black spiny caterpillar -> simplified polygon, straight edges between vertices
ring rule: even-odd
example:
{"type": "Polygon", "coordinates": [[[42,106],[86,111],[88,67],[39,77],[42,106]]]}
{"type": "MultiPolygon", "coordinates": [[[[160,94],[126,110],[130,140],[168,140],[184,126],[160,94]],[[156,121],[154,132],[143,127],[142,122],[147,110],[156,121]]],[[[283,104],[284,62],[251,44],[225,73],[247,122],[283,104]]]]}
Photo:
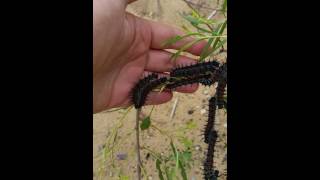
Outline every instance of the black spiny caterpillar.
{"type": "Polygon", "coordinates": [[[176,88],[180,86],[187,85],[195,83],[199,83],[210,78],[211,76],[211,74],[208,74],[205,73],[201,74],[196,74],[191,76],[187,76],[178,78],[170,78],[172,79],[176,79],[168,83],[169,84],[165,88],[172,89],[176,88]]]}
{"type": "Polygon", "coordinates": [[[209,132],[208,139],[208,147],[207,152],[206,159],[204,163],[204,179],[207,180],[215,180],[217,179],[216,174],[216,172],[213,167],[213,161],[215,145],[216,141],[218,136],[216,131],[214,130],[213,130],[209,132]]]}
{"type": "Polygon", "coordinates": [[[204,141],[205,143],[209,143],[209,135],[211,130],[214,129],[214,125],[216,112],[216,99],[215,97],[211,97],[209,101],[209,105],[208,118],[207,123],[205,127],[204,134],[204,141]]]}
{"type": "Polygon", "coordinates": [[[191,76],[197,74],[203,74],[209,72],[213,73],[215,71],[219,68],[219,63],[216,61],[208,61],[210,62],[206,62],[194,64],[189,66],[181,67],[174,69],[170,74],[171,77],[182,77],[191,76]]]}
{"type": "Polygon", "coordinates": [[[132,100],[136,109],[140,108],[145,104],[147,96],[148,96],[149,92],[163,83],[166,82],[167,78],[165,77],[158,78],[158,74],[154,74],[154,73],[152,74],[147,76],[141,80],[140,80],[138,84],[134,87],[132,95],[132,100]]]}

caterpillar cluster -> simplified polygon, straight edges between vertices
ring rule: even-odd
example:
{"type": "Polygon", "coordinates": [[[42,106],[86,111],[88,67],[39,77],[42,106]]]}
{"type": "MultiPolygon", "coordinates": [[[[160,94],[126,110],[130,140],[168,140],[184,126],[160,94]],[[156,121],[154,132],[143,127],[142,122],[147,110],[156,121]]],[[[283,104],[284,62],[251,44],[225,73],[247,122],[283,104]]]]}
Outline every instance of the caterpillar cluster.
{"type": "Polygon", "coordinates": [[[214,171],[213,165],[214,149],[216,141],[217,143],[217,138],[218,136],[216,131],[214,127],[215,121],[216,111],[217,107],[218,109],[227,108],[227,104],[224,99],[225,91],[225,89],[227,85],[227,64],[223,64],[216,72],[213,81],[217,81],[216,93],[215,96],[211,97],[209,101],[209,111],[207,124],[206,124],[204,132],[204,142],[208,144],[207,155],[203,167],[204,165],[204,179],[207,180],[216,180],[219,175],[219,171],[215,170],[214,171]]]}
{"type": "Polygon", "coordinates": [[[151,91],[157,87],[161,86],[165,86],[166,89],[172,90],[176,88],[181,86],[195,83],[199,83],[206,86],[211,86],[217,82],[216,93],[209,101],[209,111],[207,123],[204,130],[204,142],[208,144],[208,148],[205,161],[204,162],[204,180],[216,180],[218,176],[219,172],[213,168],[213,161],[215,145],[217,140],[218,135],[214,127],[216,113],[216,109],[226,108],[227,104],[224,100],[225,91],[227,84],[227,63],[221,64],[216,61],[208,61],[210,62],[199,63],[184,67],[180,67],[175,69],[171,71],[169,77],[161,77],[159,78],[157,74],[151,74],[140,80],[134,88],[132,92],[132,101],[136,109],[138,109],[145,105],[146,100],[148,95],[151,91]]]}

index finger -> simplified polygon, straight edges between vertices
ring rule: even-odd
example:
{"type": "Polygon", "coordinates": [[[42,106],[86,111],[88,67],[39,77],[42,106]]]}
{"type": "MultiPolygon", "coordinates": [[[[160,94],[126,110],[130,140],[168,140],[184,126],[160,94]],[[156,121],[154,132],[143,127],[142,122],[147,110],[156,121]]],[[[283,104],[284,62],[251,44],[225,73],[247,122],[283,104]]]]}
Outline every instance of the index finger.
{"type": "MultiPolygon", "coordinates": [[[[185,38],[173,44],[165,46],[164,45],[163,43],[169,39],[178,35],[180,36],[184,35],[183,31],[180,30],[171,26],[152,21],[144,20],[149,25],[151,29],[151,48],[156,49],[173,49],[178,50],[182,48],[185,45],[195,40],[194,38],[188,37],[185,38]]],[[[194,45],[187,49],[185,51],[198,56],[200,55],[204,47],[206,46],[207,42],[204,40],[194,44],[194,45]]]]}

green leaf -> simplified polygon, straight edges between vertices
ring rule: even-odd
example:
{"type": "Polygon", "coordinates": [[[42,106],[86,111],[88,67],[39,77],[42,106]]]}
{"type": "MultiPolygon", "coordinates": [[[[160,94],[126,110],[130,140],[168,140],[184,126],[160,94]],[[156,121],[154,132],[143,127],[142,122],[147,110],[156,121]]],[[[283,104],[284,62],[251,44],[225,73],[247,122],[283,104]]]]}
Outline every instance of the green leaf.
{"type": "Polygon", "coordinates": [[[175,159],[175,155],[171,155],[173,154],[169,155],[167,160],[170,161],[175,161],[176,157],[175,159]]]}
{"type": "Polygon", "coordinates": [[[192,9],[192,16],[195,17],[200,17],[200,14],[194,9],[192,9]]]}
{"type": "Polygon", "coordinates": [[[200,38],[186,44],[179,49],[176,53],[172,54],[171,58],[174,60],[176,60],[179,56],[181,53],[182,52],[190,48],[195,44],[203,40],[208,39],[207,37],[203,37],[201,38],[200,38]]]}
{"type": "Polygon", "coordinates": [[[166,165],[165,170],[167,180],[172,180],[172,175],[169,171],[169,169],[166,165]]]}
{"type": "MultiPolygon", "coordinates": [[[[210,38],[203,51],[201,52],[199,62],[203,62],[205,58],[206,58],[210,55],[216,50],[214,49],[210,49],[211,46],[216,38],[210,38]]],[[[219,35],[219,30],[223,24],[219,24],[215,31],[214,31],[211,33],[213,37],[214,36],[219,36],[220,34],[219,35]]]]}
{"type": "Polygon", "coordinates": [[[227,0],[224,0],[224,2],[222,6],[222,11],[225,12],[227,8],[227,0]]]}
{"type": "Polygon", "coordinates": [[[195,129],[197,126],[196,122],[195,122],[192,120],[188,121],[186,124],[186,128],[190,130],[195,129]]]}
{"type": "Polygon", "coordinates": [[[192,141],[185,137],[183,137],[181,141],[182,141],[182,142],[186,148],[191,148],[193,144],[192,141]]]}
{"type": "Polygon", "coordinates": [[[162,47],[167,47],[165,46],[171,45],[182,39],[182,37],[178,35],[177,36],[170,38],[164,42],[163,41],[162,47]]]}
{"type": "Polygon", "coordinates": [[[177,154],[176,149],[172,141],[170,141],[170,145],[172,149],[174,155],[176,158],[177,154]]]}
{"type": "Polygon", "coordinates": [[[200,25],[191,24],[192,26],[196,28],[199,32],[212,33],[210,31],[206,29],[199,26],[200,25]]]}
{"type": "Polygon", "coordinates": [[[222,40],[224,41],[219,41],[218,45],[216,45],[215,49],[213,49],[209,52],[208,56],[212,55],[214,52],[215,52],[226,43],[227,40],[222,40]]]}
{"type": "Polygon", "coordinates": [[[200,33],[192,33],[192,32],[185,35],[181,36],[178,35],[174,37],[170,38],[163,43],[162,46],[165,47],[173,44],[185,38],[192,36],[197,36],[195,35],[200,36],[205,36],[204,34],[200,33]]]}
{"type": "Polygon", "coordinates": [[[184,179],[182,180],[188,180],[186,172],[184,167],[181,161],[179,159],[179,166],[182,178],[184,179]]]}
{"type": "Polygon", "coordinates": [[[195,25],[197,25],[201,23],[199,19],[195,18],[194,16],[188,15],[184,15],[183,17],[192,24],[195,25]]]}
{"type": "Polygon", "coordinates": [[[175,161],[175,168],[173,169],[174,171],[174,177],[177,169],[178,171],[179,165],[179,153],[176,149],[174,145],[172,139],[170,142],[170,145],[172,149],[175,159],[176,163],[175,161]]]}
{"type": "Polygon", "coordinates": [[[144,130],[149,128],[151,124],[150,116],[146,116],[148,117],[144,118],[140,126],[141,130],[144,130]]]}
{"type": "Polygon", "coordinates": [[[191,23],[195,24],[196,25],[203,24],[212,25],[216,23],[216,21],[215,20],[203,18],[198,15],[197,15],[191,14],[193,15],[182,15],[185,19],[191,23]]]}
{"type": "Polygon", "coordinates": [[[182,29],[187,32],[191,32],[188,27],[187,27],[184,25],[182,25],[182,29]]]}
{"type": "Polygon", "coordinates": [[[215,21],[211,20],[204,19],[199,17],[199,18],[194,17],[190,15],[182,15],[184,19],[185,19],[194,27],[200,31],[208,33],[210,33],[212,32],[208,30],[199,26],[200,25],[204,24],[207,25],[211,25],[215,23],[215,21]]]}
{"type": "Polygon", "coordinates": [[[160,180],[164,180],[163,174],[160,165],[161,167],[161,162],[158,158],[156,161],[156,167],[158,171],[158,173],[160,180]]]}
{"type": "Polygon", "coordinates": [[[129,180],[129,177],[128,176],[120,175],[120,178],[119,176],[120,180],[129,180]]]}
{"type": "Polygon", "coordinates": [[[181,153],[182,159],[183,157],[183,160],[185,163],[191,160],[192,156],[192,153],[189,151],[185,151],[181,153]]]}
{"type": "Polygon", "coordinates": [[[174,168],[170,170],[169,175],[170,180],[175,179],[176,179],[175,176],[176,176],[176,172],[174,168]]]}
{"type": "MultiPolygon", "coordinates": [[[[225,28],[227,24],[227,20],[226,19],[224,23],[222,23],[221,28],[218,28],[218,35],[221,35],[224,31],[225,28]]],[[[220,38],[218,36],[215,40],[215,41],[212,48],[215,50],[216,48],[217,50],[216,46],[218,42],[219,40],[220,42],[220,38]]]]}
{"type": "Polygon", "coordinates": [[[209,48],[210,48],[212,43],[213,43],[214,38],[210,38],[207,43],[205,47],[201,53],[200,56],[199,62],[203,62],[206,57],[208,57],[209,48]]]}

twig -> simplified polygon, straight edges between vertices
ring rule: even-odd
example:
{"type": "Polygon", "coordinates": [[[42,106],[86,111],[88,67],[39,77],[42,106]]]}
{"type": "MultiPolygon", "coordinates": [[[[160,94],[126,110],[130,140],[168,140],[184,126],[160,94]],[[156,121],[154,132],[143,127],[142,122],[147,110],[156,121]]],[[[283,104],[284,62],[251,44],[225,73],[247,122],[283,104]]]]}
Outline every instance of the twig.
{"type": "Polygon", "coordinates": [[[186,3],[190,8],[194,10],[194,8],[190,6],[192,5],[196,6],[201,9],[202,8],[210,10],[214,10],[219,11],[219,9],[216,9],[204,6],[200,5],[197,4],[192,2],[189,0],[183,0],[185,3],[186,1],[186,3]]]}
{"type": "Polygon", "coordinates": [[[170,122],[172,120],[176,110],[177,105],[179,98],[177,97],[174,103],[170,116],[170,122]]]}
{"type": "Polygon", "coordinates": [[[126,108],[115,108],[113,109],[107,110],[100,113],[106,113],[118,111],[126,108]]]}
{"type": "Polygon", "coordinates": [[[212,18],[217,12],[217,10],[213,10],[209,16],[207,18],[208,20],[212,18]]]}
{"type": "Polygon", "coordinates": [[[138,110],[137,108],[136,117],[136,147],[137,163],[137,170],[138,180],[141,180],[141,168],[142,166],[140,154],[140,148],[139,133],[139,123],[141,108],[139,108],[138,110]]]}
{"type": "Polygon", "coordinates": [[[191,4],[195,5],[197,5],[187,0],[183,0],[191,10],[195,11],[195,10],[191,5],[191,4]]]}
{"type": "MultiPolygon", "coordinates": [[[[199,5],[191,2],[192,1],[187,0],[183,0],[192,11],[197,12],[195,9],[195,8],[192,7],[191,4],[198,6],[199,9],[199,5]]],[[[206,24],[207,27],[212,31],[213,31],[212,27],[208,24],[206,24]]],[[[209,8],[209,9],[213,10],[217,10],[216,11],[218,10],[214,9],[209,8]]],[[[200,6],[201,8],[203,7],[201,6],[200,6]]]]}

